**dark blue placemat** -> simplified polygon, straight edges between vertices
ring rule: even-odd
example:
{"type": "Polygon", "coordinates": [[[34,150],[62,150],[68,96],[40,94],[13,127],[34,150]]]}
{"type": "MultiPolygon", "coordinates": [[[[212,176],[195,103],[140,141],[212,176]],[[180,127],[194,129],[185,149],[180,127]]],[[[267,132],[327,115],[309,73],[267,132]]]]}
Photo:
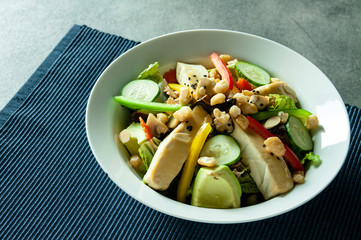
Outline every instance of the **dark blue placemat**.
{"type": "Polygon", "coordinates": [[[31,238],[44,239],[166,239],[253,239],[361,239],[361,200],[361,172],[360,168],[361,110],[346,104],[351,123],[351,146],[345,163],[340,173],[328,188],[314,199],[302,206],[288,213],[265,220],[251,223],[223,225],[197,223],[174,218],[153,210],[132,199],[113,183],[101,169],[92,154],[87,142],[85,127],[85,112],[87,100],[93,84],[105,68],[118,56],[139,43],[76,24],[69,32],[19,92],[0,113],[0,239],[27,239],[31,238]]]}

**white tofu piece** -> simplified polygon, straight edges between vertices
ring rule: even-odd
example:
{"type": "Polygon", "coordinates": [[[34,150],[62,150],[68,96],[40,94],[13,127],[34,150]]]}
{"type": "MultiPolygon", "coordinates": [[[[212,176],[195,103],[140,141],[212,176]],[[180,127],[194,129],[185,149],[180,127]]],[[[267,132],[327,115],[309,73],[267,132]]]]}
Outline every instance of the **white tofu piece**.
{"type": "Polygon", "coordinates": [[[265,150],[263,146],[264,140],[262,137],[250,129],[244,130],[235,123],[235,129],[231,135],[239,144],[241,148],[242,163],[250,170],[250,174],[254,181],[266,200],[291,190],[294,185],[291,174],[283,158],[278,159],[265,150]]]}
{"type": "Polygon", "coordinates": [[[201,78],[205,78],[208,77],[208,72],[206,68],[204,66],[200,65],[185,64],[185,63],[178,62],[177,64],[176,73],[177,80],[180,85],[190,87],[194,86],[193,89],[195,89],[197,84],[201,78]]]}

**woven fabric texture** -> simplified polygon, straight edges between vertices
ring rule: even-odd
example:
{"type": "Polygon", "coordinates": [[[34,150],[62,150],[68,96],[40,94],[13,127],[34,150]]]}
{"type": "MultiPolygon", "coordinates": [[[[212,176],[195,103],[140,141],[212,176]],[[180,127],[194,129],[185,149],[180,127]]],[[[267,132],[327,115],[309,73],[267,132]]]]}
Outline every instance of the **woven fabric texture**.
{"type": "Polygon", "coordinates": [[[335,180],[318,196],[304,205],[283,215],[251,223],[222,225],[191,222],[169,216],[151,209],[131,198],[113,183],[102,170],[93,156],[87,141],[85,126],[85,109],[92,86],[105,68],[118,56],[139,43],[124,38],[97,31],[86,26],[75,25],[17,94],[0,113],[0,239],[361,239],[361,206],[361,173],[360,169],[361,109],[346,105],[351,125],[351,144],[345,164],[335,180]]]}

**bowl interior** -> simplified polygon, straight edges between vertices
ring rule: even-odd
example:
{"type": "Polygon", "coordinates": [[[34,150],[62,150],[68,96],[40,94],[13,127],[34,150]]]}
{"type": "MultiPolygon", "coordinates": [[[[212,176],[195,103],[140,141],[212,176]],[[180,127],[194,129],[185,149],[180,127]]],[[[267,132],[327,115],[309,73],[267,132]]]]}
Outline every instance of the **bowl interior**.
{"type": "Polygon", "coordinates": [[[147,41],[128,51],[115,60],[103,73],[96,82],[89,98],[86,115],[86,125],[88,141],[95,156],[101,167],[118,186],[132,197],[152,208],[172,216],[195,221],[213,223],[234,223],[254,221],[278,215],[291,210],[307,202],[323,190],[333,179],[341,168],[347,153],[350,135],[348,116],[343,101],[335,88],[325,75],[315,66],[305,58],[287,47],[266,39],[245,33],[219,30],[195,30],[173,33],[147,41]],[[125,148],[119,143],[118,134],[130,122],[129,112],[113,100],[114,96],[119,95],[122,88],[126,83],[136,78],[138,74],[150,64],[158,61],[163,72],[175,67],[176,62],[211,64],[208,57],[213,51],[228,54],[233,57],[259,65],[268,71],[272,77],[277,77],[286,82],[295,90],[302,106],[318,116],[320,124],[319,130],[313,131],[313,139],[315,143],[314,152],[320,155],[323,162],[318,168],[312,167],[306,172],[306,183],[297,186],[290,192],[254,206],[226,210],[201,208],[180,203],[165,197],[145,185],[128,164],[128,154],[125,148]]]}

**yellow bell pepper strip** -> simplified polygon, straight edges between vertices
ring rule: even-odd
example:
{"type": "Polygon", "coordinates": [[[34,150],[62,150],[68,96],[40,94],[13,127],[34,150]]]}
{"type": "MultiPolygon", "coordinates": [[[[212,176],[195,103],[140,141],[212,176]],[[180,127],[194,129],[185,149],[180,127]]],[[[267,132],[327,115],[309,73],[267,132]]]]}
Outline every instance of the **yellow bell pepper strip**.
{"type": "MultiPolygon", "coordinates": [[[[184,87],[186,87],[179,84],[169,83],[171,84],[168,84],[169,87],[174,90],[180,93],[181,88],[184,87]]],[[[192,96],[191,90],[188,88],[190,95],[192,96]]]]}
{"type": "Polygon", "coordinates": [[[208,136],[212,129],[211,125],[208,123],[204,123],[200,128],[196,134],[194,138],[190,148],[190,152],[184,166],[180,181],[179,182],[177,190],[177,198],[176,196],[177,201],[185,203],[186,199],[187,191],[188,191],[194,172],[197,161],[198,158],[202,148],[208,136]]]}
{"type": "Polygon", "coordinates": [[[182,85],[174,83],[169,83],[168,86],[172,89],[176,91],[180,92],[182,85]]]}
{"type": "Polygon", "coordinates": [[[219,73],[222,77],[222,80],[226,80],[228,84],[230,90],[234,89],[233,88],[233,77],[230,71],[227,67],[223,62],[220,57],[217,53],[213,52],[210,56],[211,60],[219,73]]]}
{"type": "Polygon", "coordinates": [[[232,89],[234,93],[240,93],[240,90],[235,86],[233,86],[233,89],[232,89]]]}

